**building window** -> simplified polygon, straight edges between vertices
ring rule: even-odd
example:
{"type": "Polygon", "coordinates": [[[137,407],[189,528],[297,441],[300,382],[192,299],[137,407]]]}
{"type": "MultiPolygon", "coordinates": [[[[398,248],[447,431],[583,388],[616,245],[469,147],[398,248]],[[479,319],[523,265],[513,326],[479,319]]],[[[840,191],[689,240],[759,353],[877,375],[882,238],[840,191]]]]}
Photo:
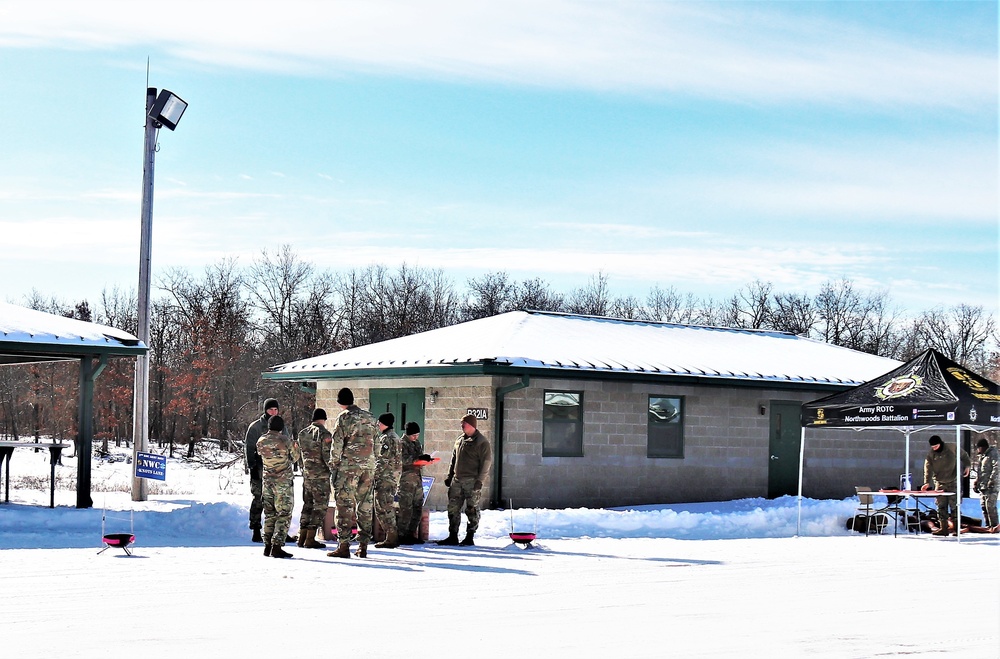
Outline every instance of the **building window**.
{"type": "Polygon", "coordinates": [[[679,397],[670,397],[651,395],[649,399],[648,411],[647,458],[683,458],[683,399],[679,397]]]}
{"type": "Polygon", "coordinates": [[[578,457],[583,456],[583,392],[544,391],[543,425],[543,456],[561,456],[578,457]]]}

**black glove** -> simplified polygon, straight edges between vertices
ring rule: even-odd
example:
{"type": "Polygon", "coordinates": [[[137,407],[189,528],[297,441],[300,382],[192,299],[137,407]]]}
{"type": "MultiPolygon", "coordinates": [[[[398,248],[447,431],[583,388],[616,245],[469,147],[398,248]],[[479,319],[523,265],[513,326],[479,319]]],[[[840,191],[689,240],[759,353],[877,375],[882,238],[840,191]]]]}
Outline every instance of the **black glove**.
{"type": "Polygon", "coordinates": [[[978,483],[976,483],[973,487],[973,491],[977,493],[980,493],[980,487],[978,483]]]}
{"type": "Polygon", "coordinates": [[[416,458],[420,461],[424,461],[428,462],[432,461],[432,457],[428,454],[424,453],[426,454],[422,454],[416,458]]]}
{"type": "Polygon", "coordinates": [[[450,487],[452,483],[452,479],[451,477],[447,477],[444,482],[445,486],[450,488],[450,487]]]}
{"type": "Polygon", "coordinates": [[[481,490],[483,486],[483,482],[479,480],[476,480],[474,484],[474,490],[478,491],[481,490]]]}

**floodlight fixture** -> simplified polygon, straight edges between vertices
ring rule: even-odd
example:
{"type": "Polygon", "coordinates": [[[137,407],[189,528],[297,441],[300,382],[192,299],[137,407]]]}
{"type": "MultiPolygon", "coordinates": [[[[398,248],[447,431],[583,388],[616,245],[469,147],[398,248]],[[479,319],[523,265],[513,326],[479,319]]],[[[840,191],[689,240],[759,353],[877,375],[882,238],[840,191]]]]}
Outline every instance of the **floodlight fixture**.
{"type": "Polygon", "coordinates": [[[187,103],[169,90],[164,89],[160,91],[148,115],[156,123],[156,127],[164,126],[173,131],[175,129],[187,107],[187,103]]]}

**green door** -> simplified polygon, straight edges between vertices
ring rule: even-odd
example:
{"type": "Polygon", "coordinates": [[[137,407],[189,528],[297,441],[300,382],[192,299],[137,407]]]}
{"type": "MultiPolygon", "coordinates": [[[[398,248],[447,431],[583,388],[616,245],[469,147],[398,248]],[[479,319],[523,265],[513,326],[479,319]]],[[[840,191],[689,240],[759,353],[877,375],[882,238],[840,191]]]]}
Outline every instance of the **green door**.
{"type": "Polygon", "coordinates": [[[798,488],[798,466],[801,437],[801,426],[800,421],[801,403],[771,401],[770,406],[770,430],[768,472],[768,498],[775,498],[786,495],[796,495],[798,488]]]}
{"type": "Polygon", "coordinates": [[[370,389],[369,394],[371,411],[376,417],[384,413],[389,412],[395,416],[395,429],[398,435],[402,436],[407,423],[411,421],[417,422],[421,429],[420,441],[422,449],[424,436],[424,410],[425,390],[421,388],[406,388],[390,389],[370,389]]]}

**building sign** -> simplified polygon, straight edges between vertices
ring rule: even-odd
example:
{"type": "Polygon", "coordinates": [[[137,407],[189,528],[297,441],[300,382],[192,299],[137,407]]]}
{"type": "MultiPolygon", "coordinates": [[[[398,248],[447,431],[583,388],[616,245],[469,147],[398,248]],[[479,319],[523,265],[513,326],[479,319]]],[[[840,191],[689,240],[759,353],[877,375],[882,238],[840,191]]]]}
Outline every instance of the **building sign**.
{"type": "Polygon", "coordinates": [[[478,420],[488,420],[488,408],[467,408],[466,414],[473,416],[478,420]]]}
{"type": "Polygon", "coordinates": [[[135,471],[135,477],[163,481],[165,481],[166,457],[151,453],[137,452],[136,456],[135,471]]]}

